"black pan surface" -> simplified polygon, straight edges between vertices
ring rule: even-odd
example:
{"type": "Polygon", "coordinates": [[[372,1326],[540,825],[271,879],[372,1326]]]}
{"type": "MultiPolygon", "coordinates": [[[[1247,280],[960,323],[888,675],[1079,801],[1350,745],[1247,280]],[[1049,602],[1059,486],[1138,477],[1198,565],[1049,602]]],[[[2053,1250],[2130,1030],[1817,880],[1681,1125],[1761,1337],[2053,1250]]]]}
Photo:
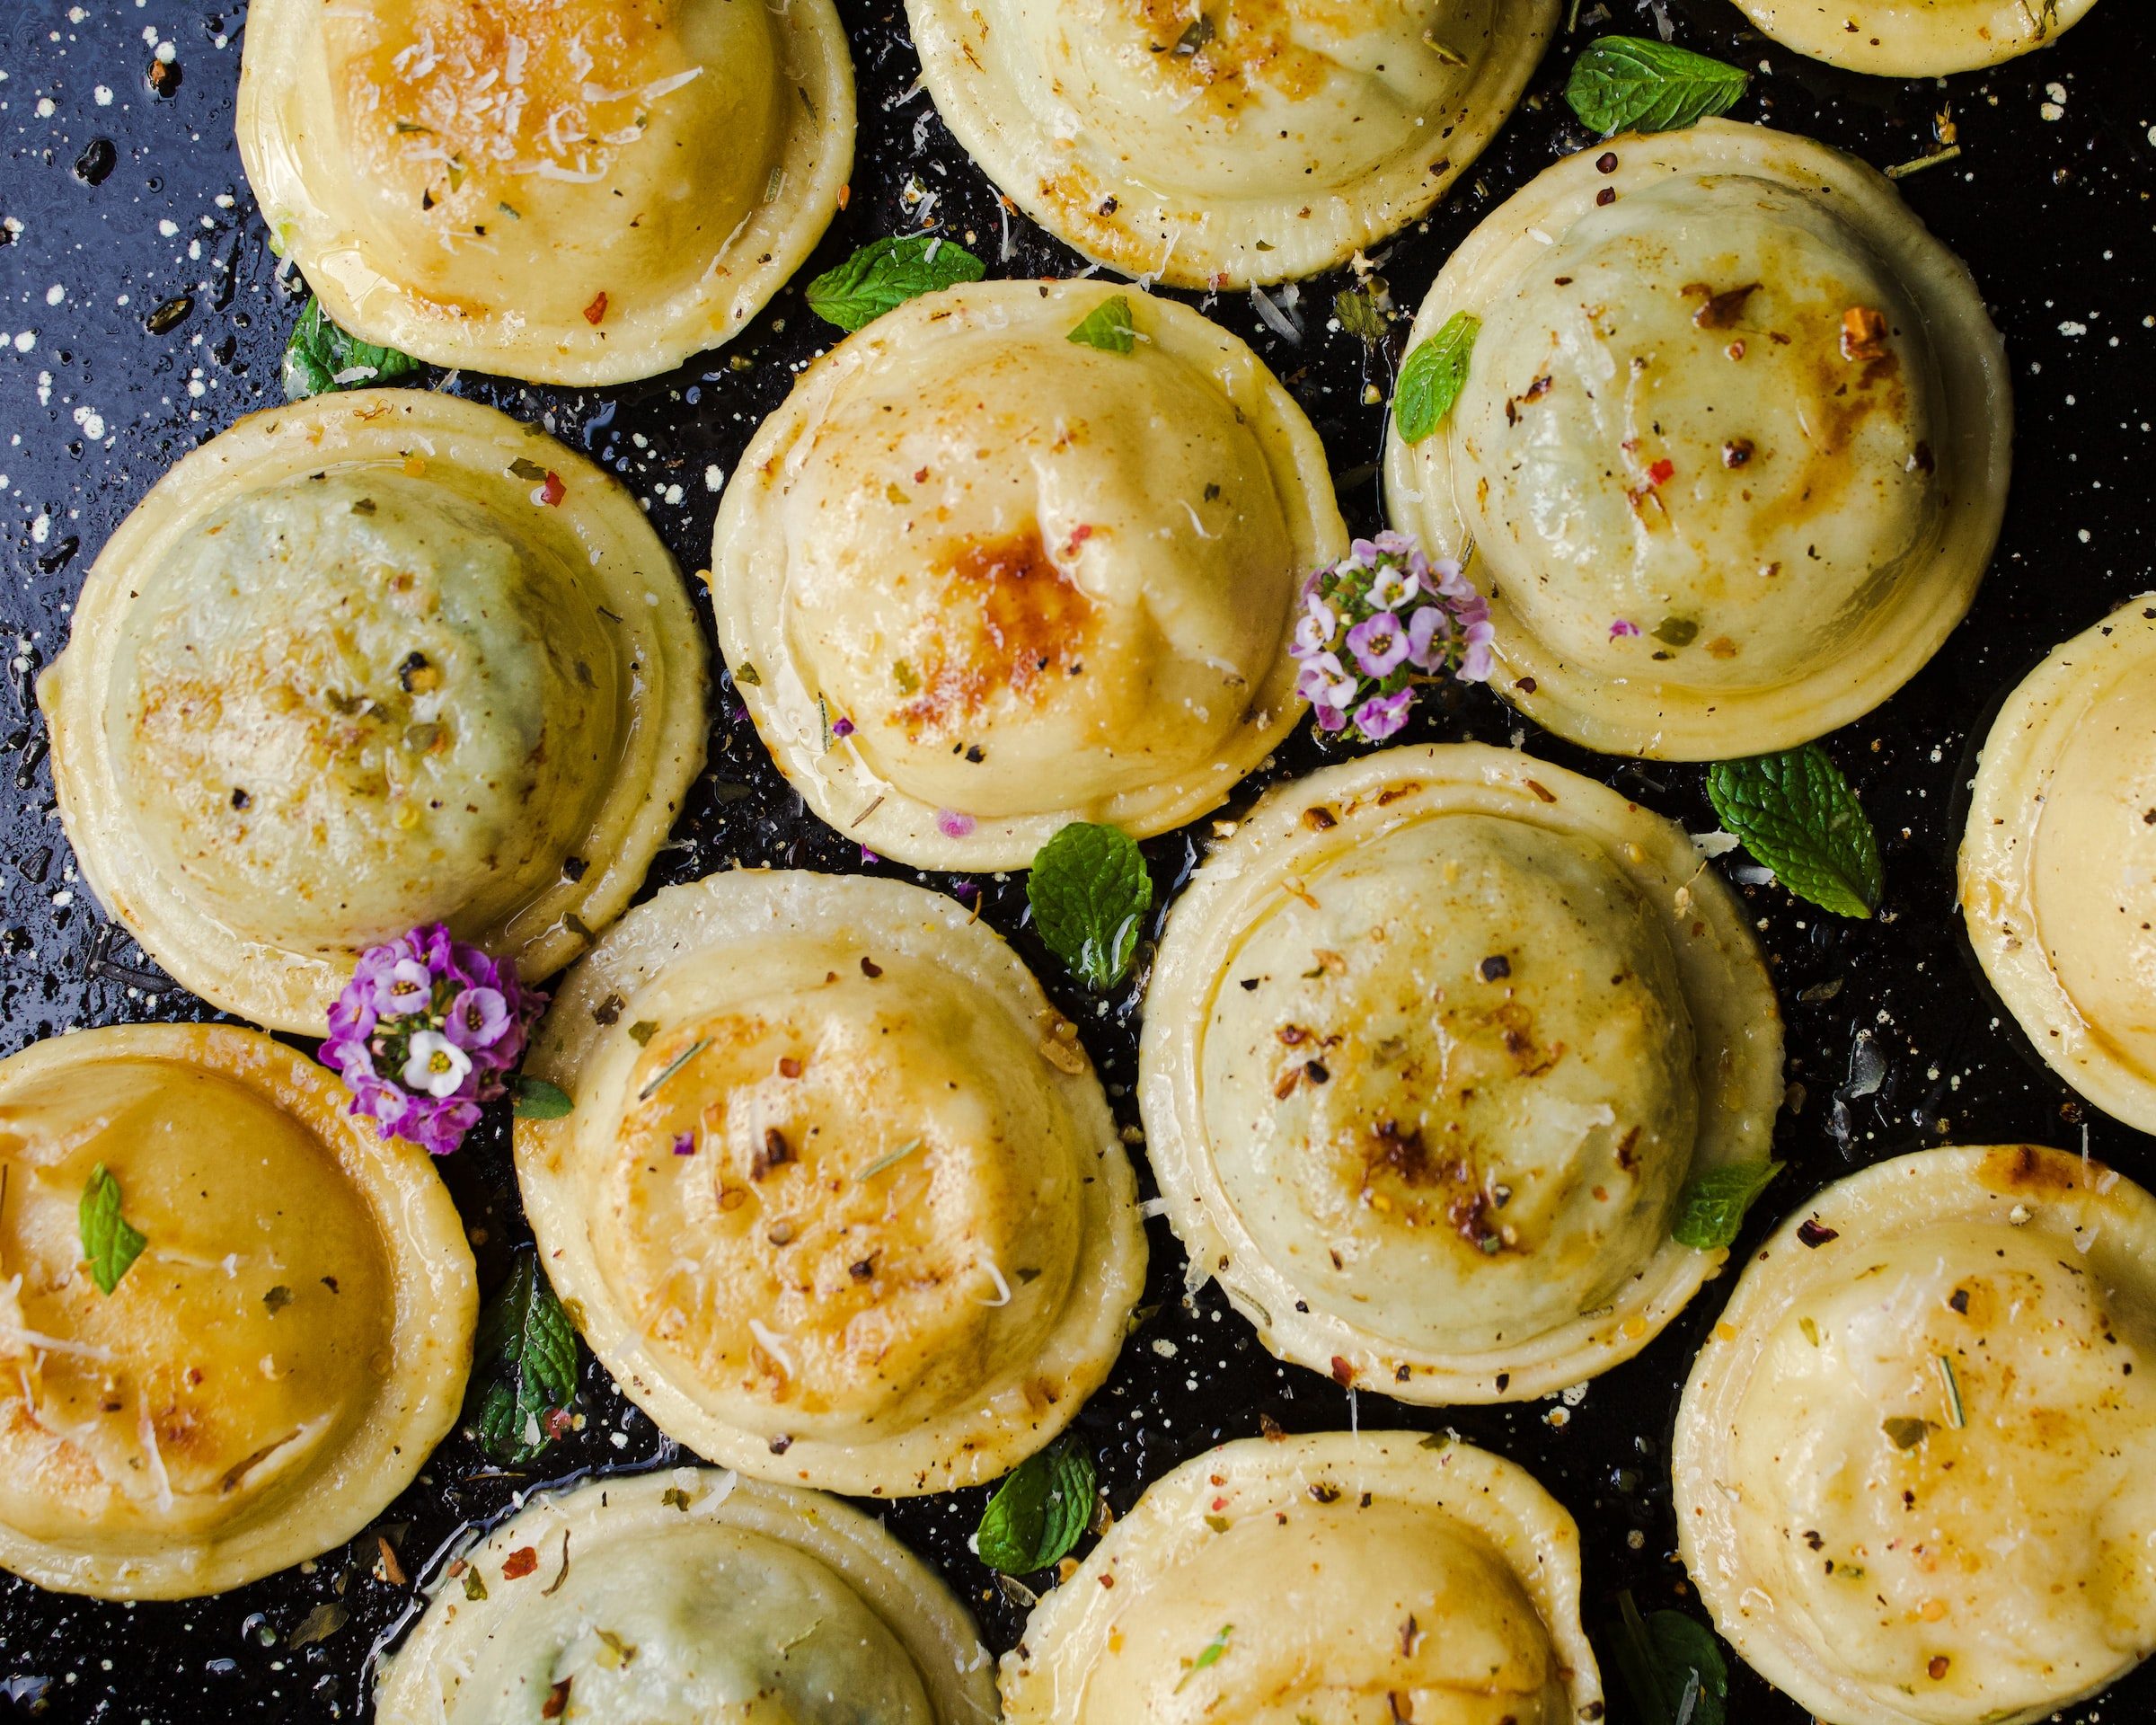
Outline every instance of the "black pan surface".
{"type": "MultiPolygon", "coordinates": [[[[2050,647],[2150,585],[2156,483],[2156,102],[2143,0],[2107,0],[2056,47],[1983,75],[1901,83],[1833,73],[1763,41],[1724,0],[1664,0],[1680,41],[1762,72],[1736,113],[1818,137],[1885,167],[1931,153],[1936,116],[1949,111],[1966,154],[1902,182],[1916,211],[1972,265],[2008,341],[2019,411],[2016,475],[1999,555],[1971,616],[1927,669],[1883,710],[1827,739],[1881,832],[1888,884],[1883,914],[1865,924],[1816,914],[1773,885],[1745,885],[1789,1019],[1789,1075],[1805,1099],[1780,1118],[1777,1151],[1793,1164],[1751,1219],[1746,1243],[1850,1169],[1926,1144],[2025,1139],[2091,1150],[2145,1182],[2156,1181],[2156,1148],[2080,1101],[2039,1066],[1970,959],[1954,906],[1952,857],[1975,748],[2000,696],[2050,647]],[[1851,1082],[1863,1044],[1885,1060],[1877,1089],[1851,1082]]],[[[187,0],[7,0],[0,18],[0,636],[11,656],[0,735],[0,1053],[76,1026],[209,1017],[103,916],[80,884],[57,818],[31,677],[61,650],[82,574],[114,526],[172,462],[250,410],[279,402],[278,356],[302,301],[271,255],[231,137],[246,5],[187,0]]],[[[211,1600],[126,1606],[60,1597],[0,1577],[0,1709],[58,1721],[347,1720],[367,1716],[369,1654],[410,1622],[427,1560],[467,1521],[495,1517],[545,1481],[675,1461],[678,1452],[586,1361],[583,1425],[525,1476],[499,1473],[460,1432],[367,1535],[312,1563],[211,1600]],[[312,1606],[333,1599],[350,1615],[325,1642],[287,1645],[312,1606]],[[391,1537],[413,1583],[382,1577],[375,1533],[391,1537]]],[[[1446,1426],[1530,1467],[1581,1522],[1591,1622],[1628,1586],[1644,1606],[1696,1606],[1675,1557],[1666,1459],[1677,1390],[1731,1283],[1725,1276],[1639,1358],[1593,1382],[1579,1403],[1419,1411],[1273,1361],[1213,1288],[1182,1299],[1184,1253],[1154,1220],[1150,1320],[1079,1420],[1118,1512],[1171,1465],[1269,1417],[1288,1429],[1446,1426]]],[[[686,571],[708,563],[716,482],[829,332],[800,303],[800,284],[871,237],[913,228],[924,189],[936,223],[1009,276],[1074,274],[1082,261],[1017,217],[1006,262],[994,194],[933,113],[897,0],[841,0],[857,63],[862,129],[851,203],[801,276],[731,349],[664,379],[602,393],[540,389],[466,375],[446,385],[547,427],[605,464],[641,498],[686,571]]],[[[858,871],[860,851],[804,812],[721,682],[706,771],[649,889],[742,862],[858,871]]],[[[1337,279],[1304,284],[1300,345],[1275,337],[1241,295],[1206,305],[1278,370],[1325,437],[1352,526],[1381,526],[1374,473],[1392,356],[1325,325],[1337,279]]],[[[1410,311],[1453,245],[1543,165],[1590,141],[1558,96],[1577,47],[1603,31],[1653,31],[1653,0],[1587,0],[1577,33],[1560,36],[1521,111],[1429,222],[1382,252],[1382,272],[1410,311]]],[[[1420,716],[1401,740],[1506,740],[1610,783],[1699,832],[1714,827],[1699,766],[1625,763],[1570,749],[1476,689],[1420,716]]],[[[981,901],[1082,1028],[1122,1119],[1130,1124],[1139,1004],[1130,986],[1096,1012],[1025,928],[1022,880],[906,876],[981,901]]],[[[1014,1642],[1024,1614],[967,1550],[985,1491],[888,1505],[889,1525],[950,1579],[999,1652],[1014,1642]]],[[[443,1166],[491,1287],[526,1232],[508,1163],[507,1119],[491,1119],[443,1166]]],[[[2156,1719],[2155,1668],[2060,1718],[2076,1725],[2156,1719]]],[[[1730,1715],[1742,1725],[1802,1725],[1804,1712],[1736,1667],[1730,1715]]],[[[1208,823],[1146,845],[1162,904],[1196,862],[1208,823]]],[[[1305,730],[1237,799],[1325,760],[1305,730]]]]}

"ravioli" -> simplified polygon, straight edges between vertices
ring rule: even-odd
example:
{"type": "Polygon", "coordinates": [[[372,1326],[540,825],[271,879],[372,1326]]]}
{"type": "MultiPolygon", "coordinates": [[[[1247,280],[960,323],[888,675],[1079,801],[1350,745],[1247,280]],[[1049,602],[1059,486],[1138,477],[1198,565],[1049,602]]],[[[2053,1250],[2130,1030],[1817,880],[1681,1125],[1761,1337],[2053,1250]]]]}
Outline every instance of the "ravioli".
{"type": "Polygon", "coordinates": [[[330,395],[247,418],[174,467],[113,535],[84,583],[67,649],[40,680],[61,816],[84,876],[101,903],[174,978],[212,1004],[274,1028],[318,1035],[363,950],[437,920],[536,979],[563,963],[632,896],[703,758],[706,652],[678,572],[633,500],[597,467],[495,411],[438,394],[388,390],[330,395]]]}
{"type": "Polygon", "coordinates": [[[1409,1431],[1235,1440],[1194,1457],[1150,1487],[1077,1570],[1035,1608],[1018,1648],[1002,1661],[1001,1681],[1008,1725],[1282,1725],[1304,1718],[1335,1724],[1386,1719],[1431,1725],[1568,1725],[1603,1716],[1600,1675],[1580,1622],[1578,1536],[1573,1519],[1524,1470],[1484,1450],[1409,1431]]]}
{"type": "Polygon", "coordinates": [[[382,1142],[345,1111],[342,1087],[321,1067],[263,1034],[225,1025],[95,1029],[39,1043],[0,1062],[0,1566],[48,1588],[117,1599],[183,1598],[230,1589],[338,1546],[358,1534],[406,1487],[455,1420],[470,1363],[477,1289],[459,1217],[426,1154],[401,1141],[382,1142]],[[146,1241],[109,1294],[93,1279],[80,1208],[99,1167],[118,1183],[121,1217],[146,1241]]]}
{"type": "Polygon", "coordinates": [[[1446,421],[1414,446],[1392,427],[1385,464],[1392,518],[1436,554],[1473,555],[1492,607],[1499,693],[1568,739],[1604,751],[1677,759],[1723,758],[1790,748],[1878,706],[1928,660],[1967,610],[1998,536],[2010,467],[2010,399],[2003,349],[1966,267],[1926,232],[1881,175],[1820,144],[1754,126],[1708,119],[1680,133],[1621,137],[1557,164],[1488,217],[1441,270],[1413,328],[1418,344],[1462,313],[1481,320],[1462,392],[1446,421]]]}
{"type": "Polygon", "coordinates": [[[1673,1457],[1682,1557],[1723,1636],[1766,1678],[1830,1725],[2025,1725],[2105,1687],[2156,1648],[2156,1564],[2146,1531],[2156,1517],[2156,1199],[2099,1163],[2033,1146],[1994,1146],[1922,1151],[1870,1167],[1828,1188],[1755,1253],[1692,1371],[1679,1410],[1673,1457]]]}
{"type": "Polygon", "coordinates": [[[928,86],[945,121],[987,175],[1025,212],[1083,254],[1127,274],[1186,288],[1215,288],[1286,280],[1330,270],[1424,215],[1473,161],[1517,102],[1551,37],[1558,0],[1413,0],[1381,6],[1317,0],[908,0],[907,12],[928,86]]]}
{"type": "Polygon", "coordinates": [[[954,901],[898,881],[737,871],[665,890],[625,918],[569,976],[536,1033],[525,1069],[575,1099],[567,1118],[517,1125],[517,1176],[548,1271],[596,1356],[669,1437],[744,1473],[858,1494],[909,1496],[994,1479],[1057,1435],[1110,1370],[1143,1283],[1145,1255],[1131,1170],[1085,1053],[1014,953],[954,901]]]}
{"type": "Polygon", "coordinates": [[[296,261],[336,322],[358,334],[437,363],[547,383],[593,385],[651,376],[734,336],[805,261],[841,202],[853,149],[855,93],[844,32],[830,0],[393,0],[326,6],[318,0],[257,0],[249,15],[236,120],[242,156],[277,251],[296,261]]]}
{"type": "Polygon", "coordinates": [[[377,1701],[380,1725],[497,1725],[552,1718],[605,1720],[618,1725],[695,1721],[701,1725],[976,1725],[997,1718],[989,1656],[967,1613],[933,1573],[872,1519],[821,1493],[757,1483],[716,1470],[685,1468],[591,1480],[559,1495],[543,1496],[455,1560],[431,1584],[429,1609],[406,1645],[388,1660],[377,1701]]]}
{"type": "Polygon", "coordinates": [[[1724,1256],[1676,1244],[1669,1233],[1688,1177],[1766,1156],[1781,1092],[1781,1031],[1773,992],[1739,906],[1675,827],[1595,783],[1513,751],[1464,745],[1397,748],[1271,791],[1201,867],[1171,915],[1147,995],[1139,1092],[1153,1167],[1196,1276],[1213,1278],[1278,1357],[1406,1402],[1443,1404],[1533,1398],[1583,1380],[1636,1354],[1719,1269],[1724,1256]]]}
{"type": "Polygon", "coordinates": [[[1984,743],[1959,857],[1959,889],[1965,924],[1980,964],[2024,1031],[2057,1074],[2099,1106],[2143,1132],[2156,1132],[2156,593],[2143,595],[2055,650],[2008,697],[1984,743]]]}
{"type": "Polygon", "coordinates": [[[2096,0],[1736,0],[1739,7],[1765,35],[1801,53],[1849,70],[1894,77],[1939,76],[1993,66],[2049,44],[2089,13],[2096,0]]]}
{"type": "Polygon", "coordinates": [[[711,579],[720,641],[741,697],[782,770],[819,817],[878,853],[919,868],[1021,868],[1068,821],[1100,820],[1142,836],[1171,828],[1218,804],[1301,718],[1287,641],[1303,579],[1348,550],[1321,443],[1294,401],[1245,344],[1178,303],[1129,293],[1127,352],[1072,339],[1088,317],[1116,318],[1109,288],[1083,282],[985,282],[919,297],[884,315],[815,363],[750,444],[720,507],[711,579]]]}

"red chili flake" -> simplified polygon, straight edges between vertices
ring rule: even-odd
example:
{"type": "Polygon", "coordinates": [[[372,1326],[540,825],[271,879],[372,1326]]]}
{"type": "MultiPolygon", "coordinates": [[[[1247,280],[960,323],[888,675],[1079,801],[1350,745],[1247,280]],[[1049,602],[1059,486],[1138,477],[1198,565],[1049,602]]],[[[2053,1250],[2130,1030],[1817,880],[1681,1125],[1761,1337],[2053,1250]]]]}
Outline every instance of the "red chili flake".
{"type": "Polygon", "coordinates": [[[838,209],[843,212],[849,207],[851,196],[850,181],[840,186],[836,197],[836,205],[838,209]]]}
{"type": "Polygon", "coordinates": [[[535,1548],[528,1546],[514,1550],[504,1561],[501,1571],[504,1579],[517,1579],[530,1574],[536,1569],[538,1561],[535,1548]]]}
{"type": "Polygon", "coordinates": [[[1932,1680],[1937,1681],[1943,1680],[1947,1674],[1950,1664],[1949,1659],[1944,1655],[1936,1655],[1931,1658],[1927,1666],[1928,1674],[1932,1680]]]}
{"type": "Polygon", "coordinates": [[[603,322],[608,306],[608,295],[602,290],[583,311],[583,315],[588,323],[596,327],[603,322]]]}
{"type": "Polygon", "coordinates": [[[1285,1439],[1285,1431],[1277,1420],[1268,1414],[1261,1413],[1259,1419],[1260,1433],[1269,1442],[1279,1442],[1285,1439]]]}
{"type": "Polygon", "coordinates": [[[1839,1237],[1837,1230],[1825,1226],[1815,1219],[1807,1217],[1798,1228],[1798,1239],[1808,1248],[1816,1249],[1839,1237]]]}
{"type": "Polygon", "coordinates": [[[544,1421],[544,1434],[550,1440],[558,1440],[570,1429],[573,1424],[573,1414],[569,1408],[561,1408],[551,1411],[547,1415],[544,1421]]]}
{"type": "Polygon", "coordinates": [[[1330,1362],[1330,1374],[1334,1380],[1343,1387],[1352,1386],[1354,1376],[1353,1367],[1343,1357],[1334,1356],[1330,1362]]]}
{"type": "Polygon", "coordinates": [[[876,979],[883,974],[882,969],[865,956],[860,960],[860,968],[863,975],[870,979],[876,979]]]}
{"type": "Polygon", "coordinates": [[[1667,482],[1674,475],[1674,463],[1667,459],[1661,459],[1653,464],[1648,470],[1649,483],[1657,487],[1667,482]]]}
{"type": "Polygon", "coordinates": [[[1884,314],[1874,308],[1850,307],[1842,314],[1840,348],[1843,359],[1853,362],[1875,360],[1885,357],[1887,325],[1884,314]]]}
{"type": "Polygon", "coordinates": [[[801,1075],[802,1066],[800,1059],[791,1057],[783,1057],[778,1064],[781,1075],[788,1079],[797,1079],[801,1075]]]}
{"type": "Polygon", "coordinates": [[[566,485],[557,473],[549,469],[539,492],[539,501],[546,507],[557,507],[566,496],[566,485]]]}
{"type": "Polygon", "coordinates": [[[564,1678],[552,1685],[541,1710],[540,1718],[547,1720],[558,1719],[563,1716],[569,1703],[573,1678],[564,1678]]]}
{"type": "Polygon", "coordinates": [[[1694,326],[1702,329],[1722,329],[1733,327],[1742,314],[1748,300],[1763,285],[1755,280],[1719,293],[1710,293],[1692,315],[1694,326]]]}

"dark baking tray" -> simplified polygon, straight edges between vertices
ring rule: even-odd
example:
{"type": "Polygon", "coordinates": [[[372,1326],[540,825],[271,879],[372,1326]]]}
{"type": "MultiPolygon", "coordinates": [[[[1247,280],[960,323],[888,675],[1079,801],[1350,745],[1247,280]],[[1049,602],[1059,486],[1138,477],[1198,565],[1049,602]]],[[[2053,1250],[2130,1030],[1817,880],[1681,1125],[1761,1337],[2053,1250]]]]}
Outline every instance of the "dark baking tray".
{"type": "MultiPolygon", "coordinates": [[[[1793,1164],[1751,1223],[1747,1241],[1848,1169],[1924,1144],[2029,1138],[2092,1151],[2150,1181],[2156,1157],[2137,1136],[2084,1106],[2037,1064],[1973,966],[1954,907],[1952,857],[1975,748],[2002,692],[2051,646],[2151,584],[2156,115],[2143,0],[2107,0],[2051,51],[1947,82],[1867,80],[1817,66],[1762,40],[1723,0],[1666,0],[1681,41],[1763,70],[1736,117],[1766,119],[1887,166],[1931,153],[1935,114],[1950,107],[1966,155],[1903,182],[1914,208],[1971,263],[2008,340],[2019,408],[2016,475],[2001,552],[1967,624],[1887,707],[1829,739],[1883,836],[1886,907],[1869,924],[1816,915],[1772,885],[1740,887],[1759,923],[1789,1020],[1789,1075],[1807,1098],[1780,1121],[1778,1148],[1793,1164]],[[1877,1091],[1847,1093],[1859,1037],[1886,1059],[1877,1091]]],[[[81,575],[112,528],[172,462],[249,410],[279,401],[278,356],[300,302],[278,274],[231,138],[245,6],[183,0],[10,0],[1,13],[0,331],[36,339],[0,345],[0,624],[13,662],[0,705],[0,783],[12,780],[0,840],[0,1052],[77,1025],[205,1017],[88,898],[56,818],[31,677],[60,650],[81,575]],[[162,42],[177,74],[149,75],[162,42]]],[[[1692,1604],[1674,1552],[1666,1458],[1676,1391],[1730,1284],[1717,1282],[1640,1358],[1596,1380],[1560,1429],[1546,1423],[1554,1402],[1500,1409],[1412,1410],[1274,1362],[1213,1289],[1182,1301],[1183,1252],[1161,1221],[1150,1224],[1153,1315],[1079,1420],[1118,1511],[1174,1464],[1270,1416],[1286,1429],[1445,1425],[1530,1467],[1581,1522],[1591,1622],[1628,1586],[1647,1606],[1692,1604]]],[[[448,386],[549,427],[621,474],[688,571],[709,562],[712,464],[729,474],[751,431],[830,332],[803,308],[798,284],[870,237],[909,227],[908,182],[937,191],[934,217],[1003,274],[1072,274],[1082,262],[1017,217],[1006,263],[994,193],[935,116],[896,3],[842,0],[856,57],[862,128],[851,202],[808,268],[732,348],[665,379],[600,393],[532,388],[466,375],[448,386]]],[[[368,1652],[410,1619],[416,1590],[379,1578],[374,1530],[312,1564],[214,1599],[130,1607],[71,1598],[0,1579],[0,1707],[61,1721],[339,1720],[366,1715],[368,1652]],[[351,1616],[328,1641],[293,1650],[286,1640],[316,1602],[335,1598],[351,1616]]],[[[650,887],[743,862],[857,871],[861,853],[805,813],[721,682],[708,767],[650,887]]],[[[526,1478],[497,1473],[459,1433],[381,1521],[414,1577],[453,1530],[547,1480],[675,1460],[678,1452],[587,1362],[585,1423],[526,1478]]],[[[1382,272],[1410,311],[1452,245],[1544,164],[1589,141],[1557,95],[1577,42],[1600,31],[1654,29],[1648,0],[1589,0],[1579,36],[1560,39],[1521,111],[1428,223],[1383,251],[1382,272]]],[[[1304,284],[1301,345],[1276,339],[1241,295],[1206,306],[1273,363],[1325,436],[1352,526],[1380,525],[1374,472],[1383,410],[1362,400],[1394,363],[1325,324],[1337,279],[1304,284]]],[[[1555,742],[1477,689],[1422,714],[1405,739],[1507,740],[1611,783],[1698,831],[1713,827],[1699,767],[1598,758],[1555,742]]],[[[1127,1122],[1138,1003],[1127,987],[1098,1016],[1024,928],[1022,881],[906,876],[981,900],[1078,1022],[1127,1122]]],[[[889,1525],[951,1579],[999,1651],[1013,1642],[1024,1614],[967,1551],[985,1491],[888,1505],[889,1525]]],[[[444,1168],[490,1287],[526,1230],[508,1163],[506,1120],[492,1118],[444,1168]]],[[[2156,1717],[2155,1668],[2063,1718],[2079,1724],[2156,1717]]],[[[1744,1725],[1799,1725],[1805,1714],[1736,1668],[1731,1717],[1744,1725]]],[[[1204,823],[1146,845],[1163,904],[1197,860],[1204,823]]],[[[1303,733],[1236,800],[1326,758],[1303,733]]]]}

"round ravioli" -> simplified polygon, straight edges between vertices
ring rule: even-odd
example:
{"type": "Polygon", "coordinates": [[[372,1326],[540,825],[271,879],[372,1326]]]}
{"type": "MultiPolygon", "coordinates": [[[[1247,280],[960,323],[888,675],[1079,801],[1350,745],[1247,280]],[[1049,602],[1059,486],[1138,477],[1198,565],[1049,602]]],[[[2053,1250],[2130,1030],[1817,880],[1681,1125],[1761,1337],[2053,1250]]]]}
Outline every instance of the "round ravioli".
{"type": "Polygon", "coordinates": [[[493,410],[429,392],[389,391],[327,395],[247,418],[175,466],[112,536],[84,584],[67,650],[40,680],[61,814],[84,874],[101,902],[177,980],[214,1004],[278,1029],[322,1035],[329,1009],[366,948],[437,920],[536,979],[564,963],[635,891],[703,756],[707,676],[704,643],[675,565],[630,496],[593,464],[493,410]]]}
{"type": "Polygon", "coordinates": [[[1239,1440],[1197,1455],[1151,1486],[1068,1580],[1041,1600],[1001,1674],[1009,1725],[1289,1725],[1306,1720],[1333,1725],[1569,1725],[1604,1716],[1600,1675],[1580,1622],[1578,1535],[1571,1516],[1519,1466],[1466,1445],[1409,1431],[1239,1440]]]}
{"type": "Polygon", "coordinates": [[[1720,1632],[1756,1670],[1828,1725],[2025,1725],[2105,1687],[2156,1647],[2156,1199],[2100,1163],[2046,1148],[2010,1146],[1931,1149],[1872,1166],[1827,1189],[1755,1253],[1692,1371],[1680,1406],[1673,1458],[1683,1559],[1720,1632]]]}
{"type": "Polygon", "coordinates": [[[1938,76],[1992,66],[2051,43],[2090,10],[2096,0],[1735,0],[1738,6],[1764,34],[1800,53],[1852,71],[1896,77],[1938,76]]]}
{"type": "Polygon", "coordinates": [[[1985,973],[2037,1048],[2060,1075],[2104,1110],[2143,1132],[2156,1132],[2156,594],[2143,595],[2055,650],[2008,697],[1984,747],[1959,858],[1960,898],[1968,934],[1985,973]]]}
{"type": "Polygon", "coordinates": [[[1128,274],[1193,289],[1288,280],[1329,270],[1427,213],[1509,116],[1549,41],[1559,0],[1397,0],[1383,6],[1304,0],[906,0],[926,82],[946,122],[988,176],[1032,217],[1087,256],[1128,274]]]}
{"type": "Polygon", "coordinates": [[[720,640],[744,702],[781,767],[817,814],[879,853],[922,868],[1021,868],[1068,821],[1106,821],[1142,836],[1171,828],[1218,804],[1301,717],[1286,639],[1303,579],[1348,549],[1321,442],[1297,405],[1245,344],[1178,303],[1084,282],[985,282],[923,296],[884,315],[817,362],[748,447],[719,511],[712,581],[720,640]]]}
{"type": "Polygon", "coordinates": [[[2010,398],[2002,345],[1969,274],[1870,168],[1814,142],[1761,128],[1709,119],[1679,133],[1620,137],[1552,166],[1485,220],[1440,271],[1412,332],[1418,344],[1462,316],[1480,322],[1456,404],[1433,432],[1412,445],[1392,426],[1385,462],[1392,518],[1438,554],[1476,557],[1491,604],[1500,693],[1559,735],[1603,751],[1680,759],[1724,758],[1789,748],[1855,719],[1882,702],[1928,660],[1967,609],[1996,541],[2010,473],[2010,398]]]}
{"type": "Polygon", "coordinates": [[[0,1063],[0,1566],[49,1588],[118,1599],[186,1597],[228,1590],[350,1540],[403,1490],[456,1419],[469,1366],[477,1299],[473,1262],[456,1212],[425,1153],[400,1141],[383,1141],[347,1114],[339,1082],[297,1053],[260,1032],[219,1025],[96,1029],[40,1043],[0,1063]]]}
{"type": "Polygon", "coordinates": [[[1109,1372],[1143,1283],[1145,1254],[1133,1174],[1083,1048],[1003,941],[950,899],[901,882],[795,873],[734,871],[664,891],[627,917],[570,974],[537,1032],[525,1069],[574,1098],[568,1117],[517,1126],[518,1179],[550,1276],[621,1386],[671,1438],[744,1473],[862,1495],[949,1491],[997,1476],[1056,1436],[1109,1372]]]}
{"type": "Polygon", "coordinates": [[[1407,1402],[1450,1403],[1533,1398],[1585,1379],[1635,1354],[1719,1268],[1724,1254],[1676,1244],[1670,1230],[1687,1179],[1766,1155],[1781,1093],[1780,1013],[1740,907],[1675,827],[1598,784],[1515,752],[1462,744],[1383,751],[1275,789],[1206,862],[1171,915],[1147,996],[1139,1088],[1152,1163],[1195,1275],[1211,1275],[1279,1357],[1407,1402]]]}
{"type": "Polygon", "coordinates": [[[331,315],[352,332],[440,364],[565,385],[606,384],[653,376],[732,337],[808,257],[838,206],[853,153],[854,95],[845,35],[830,0],[380,0],[340,6],[316,0],[256,0],[249,15],[236,120],[242,156],[277,251],[296,261],[331,315]]]}
{"type": "Polygon", "coordinates": [[[559,1496],[543,1496],[446,1567],[411,1641],[386,1661],[378,1695],[379,1725],[537,1725],[542,1720],[604,1720],[614,1725],[976,1725],[997,1718],[989,1654],[967,1613],[938,1578],[874,1520],[824,1494],[740,1480],[733,1473],[685,1468],[591,1480],[559,1496]]]}

